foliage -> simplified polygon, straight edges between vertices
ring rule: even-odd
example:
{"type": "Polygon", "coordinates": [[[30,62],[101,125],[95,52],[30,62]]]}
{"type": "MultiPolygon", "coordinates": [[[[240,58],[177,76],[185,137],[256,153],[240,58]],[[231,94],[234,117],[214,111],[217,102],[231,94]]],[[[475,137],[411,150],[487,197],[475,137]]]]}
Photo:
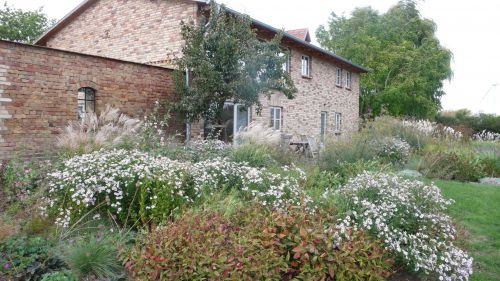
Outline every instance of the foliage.
{"type": "Polygon", "coordinates": [[[405,141],[398,138],[387,138],[382,144],[382,145],[378,152],[378,156],[387,161],[394,164],[402,164],[406,163],[409,159],[411,152],[411,148],[409,144],[405,141]]]}
{"type": "Polygon", "coordinates": [[[25,11],[7,6],[9,5],[5,1],[3,6],[0,10],[0,39],[18,42],[29,43],[34,43],[36,39],[42,35],[44,31],[54,24],[54,21],[49,19],[42,9],[42,8],[32,11],[25,11]]]}
{"type": "Polygon", "coordinates": [[[442,88],[443,80],[451,78],[452,72],[450,64],[452,57],[451,51],[443,47],[436,36],[436,25],[432,20],[422,18],[417,8],[416,0],[405,0],[397,3],[384,14],[380,14],[371,7],[356,8],[349,18],[332,13],[331,17],[327,25],[321,26],[317,31],[318,41],[323,47],[357,63],[370,68],[371,72],[361,77],[361,114],[381,115],[385,111],[394,116],[410,116],[420,118],[433,117],[440,108],[440,97],[444,95],[442,88]]]}
{"type": "Polygon", "coordinates": [[[440,112],[435,118],[437,122],[445,126],[454,127],[454,128],[459,127],[471,128],[475,134],[485,131],[493,133],[500,133],[500,116],[493,114],[480,113],[474,116],[469,110],[465,109],[455,111],[448,111],[440,112]]]}
{"type": "Polygon", "coordinates": [[[365,124],[362,132],[366,137],[379,140],[380,139],[385,139],[389,137],[397,138],[408,143],[413,150],[420,150],[427,144],[435,142],[436,138],[440,136],[439,134],[434,134],[429,133],[429,127],[431,131],[438,130],[432,123],[425,122],[426,126],[421,126],[421,122],[408,120],[402,120],[388,116],[381,116],[376,118],[372,121],[365,124]]]}
{"type": "Polygon", "coordinates": [[[459,140],[464,136],[461,132],[450,127],[443,126],[431,121],[425,120],[403,120],[403,126],[419,131],[424,134],[437,138],[452,140],[459,140]]]}
{"type": "Polygon", "coordinates": [[[212,1],[209,17],[205,17],[198,23],[182,23],[182,36],[186,43],[184,47],[182,58],[178,59],[176,77],[176,87],[180,95],[178,110],[190,122],[203,118],[210,123],[217,122],[224,104],[228,100],[243,104],[248,108],[254,104],[260,109],[259,94],[270,95],[273,90],[280,91],[290,98],[297,91],[288,73],[281,67],[286,61],[286,56],[279,56],[283,51],[280,46],[281,34],[269,41],[265,40],[260,40],[251,25],[250,17],[232,13],[223,6],[212,1]],[[186,84],[185,70],[189,70],[189,87],[186,84]]]}
{"type": "Polygon", "coordinates": [[[184,144],[172,141],[166,141],[164,145],[153,151],[154,154],[163,156],[181,161],[198,162],[207,160],[218,157],[228,157],[232,150],[232,145],[231,145],[219,140],[208,139],[206,140],[194,140],[185,145],[184,144]]]}
{"type": "Polygon", "coordinates": [[[488,158],[484,158],[475,153],[468,151],[453,150],[435,151],[432,150],[424,153],[417,168],[421,172],[427,177],[432,178],[436,178],[449,180],[468,181],[472,181],[476,182],[482,177],[486,176],[486,171],[493,172],[493,174],[498,161],[493,157],[493,164],[488,158]],[[489,169],[487,171],[485,164],[487,164],[489,169]]]}
{"type": "Polygon", "coordinates": [[[157,149],[162,147],[166,145],[166,141],[165,137],[169,128],[168,123],[170,119],[170,115],[169,108],[158,101],[155,102],[152,112],[144,117],[143,125],[141,129],[142,138],[140,141],[140,146],[142,150],[149,149],[157,149]]]}
{"type": "Polygon", "coordinates": [[[13,222],[11,219],[6,216],[2,214],[1,216],[0,214],[0,243],[12,236],[16,235],[19,231],[19,227],[18,223],[13,222]]]}
{"type": "Polygon", "coordinates": [[[0,243],[0,278],[2,273],[3,274],[8,277],[18,280],[40,280],[44,274],[58,271],[66,267],[65,263],[57,256],[52,251],[52,245],[46,239],[39,237],[30,238],[18,237],[13,237],[0,243]]]}
{"type": "Polygon", "coordinates": [[[64,132],[57,137],[57,146],[71,155],[87,153],[103,148],[126,146],[130,147],[139,142],[138,138],[141,134],[143,124],[140,120],[131,118],[121,113],[118,109],[108,106],[98,115],[94,113],[87,113],[81,121],[74,122],[66,127],[64,132]]]}
{"type": "Polygon", "coordinates": [[[232,151],[230,156],[232,161],[236,162],[245,163],[252,167],[260,167],[258,168],[276,166],[277,162],[273,159],[269,152],[270,148],[268,146],[262,145],[245,144],[236,148],[232,151]]]}
{"type": "Polygon", "coordinates": [[[41,280],[42,281],[77,281],[77,280],[71,271],[65,270],[66,271],[62,271],[51,273],[49,273],[45,274],[41,280]]]}
{"type": "Polygon", "coordinates": [[[300,205],[303,199],[308,202],[304,197],[298,183],[303,180],[304,175],[301,170],[294,168],[283,168],[282,173],[274,173],[264,169],[253,168],[242,163],[235,163],[223,158],[217,158],[196,163],[175,161],[165,157],[159,157],[137,151],[114,150],[110,151],[101,150],[93,153],[75,157],[64,162],[61,167],[47,176],[48,192],[42,212],[56,217],[56,224],[66,227],[91,213],[106,216],[111,214],[120,225],[133,224],[139,220],[144,224],[151,222],[160,223],[177,211],[183,205],[193,203],[203,196],[219,191],[238,190],[242,196],[250,200],[255,200],[272,208],[281,208],[291,205],[300,205]]]}
{"type": "Polygon", "coordinates": [[[383,249],[381,243],[370,239],[361,232],[353,232],[353,239],[339,243],[332,238],[332,230],[327,222],[332,220],[327,216],[320,214],[312,214],[299,208],[292,208],[287,212],[276,212],[272,214],[271,224],[264,231],[276,239],[275,245],[276,249],[285,259],[287,266],[283,272],[282,280],[384,280],[391,275],[392,262],[383,249]]]}
{"type": "Polygon", "coordinates": [[[318,214],[312,214],[300,208],[293,208],[286,212],[276,211],[267,216],[266,211],[256,206],[248,206],[227,217],[223,216],[216,212],[206,211],[186,214],[179,220],[156,230],[147,237],[143,245],[139,244],[125,259],[126,267],[140,280],[205,280],[209,279],[228,280],[382,280],[391,273],[392,262],[381,247],[380,243],[368,238],[362,233],[356,233],[357,241],[350,241],[337,248],[327,228],[326,217],[318,214]]]}
{"type": "Polygon", "coordinates": [[[91,236],[90,238],[76,241],[74,245],[68,247],[64,259],[71,269],[78,277],[81,280],[85,278],[96,278],[100,280],[105,279],[116,278],[121,275],[123,268],[120,263],[116,247],[108,239],[101,239],[91,236]]]}
{"type": "Polygon", "coordinates": [[[347,236],[350,229],[364,229],[376,237],[383,240],[386,248],[391,251],[404,264],[411,270],[427,275],[436,280],[467,280],[472,273],[472,259],[463,251],[456,247],[453,243],[456,237],[456,232],[449,216],[444,213],[452,201],[444,199],[441,194],[439,188],[433,185],[428,186],[421,182],[414,180],[407,180],[384,174],[365,173],[353,179],[345,186],[338,190],[335,194],[339,196],[338,201],[342,202],[344,218],[339,220],[338,226],[340,230],[337,234],[340,239],[347,236]]]}
{"type": "MultiPolygon", "coordinates": [[[[45,160],[36,160],[30,161],[23,159],[16,159],[14,158],[8,161],[4,161],[0,170],[1,175],[0,176],[0,211],[13,215],[24,209],[31,209],[38,204],[37,200],[39,199],[38,195],[41,184],[45,177],[47,172],[52,168],[52,162],[45,160]]],[[[25,211],[21,214],[23,218],[31,213],[25,211]]]]}
{"type": "Polygon", "coordinates": [[[283,263],[277,252],[272,248],[271,237],[262,231],[266,223],[262,210],[257,208],[239,212],[230,219],[224,217],[217,213],[210,212],[188,213],[178,220],[148,234],[143,245],[138,245],[125,259],[125,264],[128,270],[139,280],[267,280],[279,280],[280,273],[279,269],[283,263]]]}

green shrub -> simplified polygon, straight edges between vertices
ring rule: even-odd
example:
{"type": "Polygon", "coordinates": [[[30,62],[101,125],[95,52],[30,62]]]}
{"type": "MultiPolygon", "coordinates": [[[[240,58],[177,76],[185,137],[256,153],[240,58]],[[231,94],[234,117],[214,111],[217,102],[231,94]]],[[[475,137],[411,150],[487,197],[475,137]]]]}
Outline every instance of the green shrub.
{"type": "Polygon", "coordinates": [[[105,239],[98,240],[98,239],[92,236],[87,239],[78,240],[74,245],[67,247],[64,259],[71,269],[78,277],[80,280],[84,278],[94,278],[103,279],[116,278],[120,276],[124,269],[119,261],[118,252],[115,246],[109,240],[105,239]]]}
{"type": "Polygon", "coordinates": [[[44,274],[58,271],[65,268],[66,266],[62,259],[52,252],[53,246],[50,241],[40,237],[27,238],[21,237],[11,237],[11,238],[0,243],[0,273],[16,280],[40,280],[44,274]]]}
{"type": "Polygon", "coordinates": [[[270,148],[264,145],[248,144],[244,144],[234,149],[230,155],[230,159],[236,162],[243,162],[248,164],[253,167],[261,167],[259,168],[265,167],[276,166],[277,162],[274,160],[270,154],[270,148]]]}
{"type": "Polygon", "coordinates": [[[77,281],[76,277],[73,275],[71,271],[66,270],[64,271],[57,272],[45,274],[41,280],[42,281],[77,281]]]}
{"type": "Polygon", "coordinates": [[[460,152],[454,151],[431,151],[424,153],[417,168],[427,177],[449,180],[466,181],[471,181],[475,182],[486,175],[485,170],[485,164],[478,155],[465,151],[460,152]]]}
{"type": "Polygon", "coordinates": [[[487,155],[485,156],[481,156],[481,160],[480,161],[483,168],[484,173],[486,177],[493,177],[497,178],[500,177],[500,157],[498,156],[491,155],[487,155]]]}
{"type": "Polygon", "coordinates": [[[216,212],[203,212],[187,213],[179,220],[156,230],[145,238],[144,244],[138,244],[132,252],[125,255],[124,261],[131,274],[139,280],[298,280],[383,280],[390,275],[393,262],[382,248],[380,242],[371,239],[362,233],[354,233],[355,239],[337,245],[328,226],[329,216],[308,213],[301,208],[293,208],[286,212],[273,212],[267,216],[265,210],[256,206],[248,206],[229,217],[223,216],[216,212]]]}

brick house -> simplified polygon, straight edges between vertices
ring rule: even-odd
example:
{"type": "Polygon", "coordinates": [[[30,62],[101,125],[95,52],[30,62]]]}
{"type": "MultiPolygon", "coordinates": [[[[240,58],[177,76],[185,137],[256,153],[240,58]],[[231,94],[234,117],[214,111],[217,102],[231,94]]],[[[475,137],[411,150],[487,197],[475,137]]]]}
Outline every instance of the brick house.
{"type": "MultiPolygon", "coordinates": [[[[0,41],[0,136],[0,159],[10,151],[18,150],[21,143],[35,152],[42,141],[47,141],[70,120],[78,120],[77,110],[85,109],[87,96],[93,97],[94,106],[97,111],[105,104],[112,104],[132,115],[139,115],[149,109],[155,99],[174,100],[172,77],[173,60],[181,55],[183,41],[180,32],[180,21],[197,20],[208,8],[206,1],[180,0],[86,0],[46,32],[33,46],[0,41]]],[[[368,71],[364,68],[310,43],[310,36],[307,29],[285,31],[282,42],[289,54],[287,68],[298,90],[295,99],[289,100],[280,93],[273,93],[271,98],[262,97],[263,110],[259,116],[254,110],[246,110],[228,101],[227,108],[231,121],[227,129],[231,135],[252,121],[263,122],[286,134],[315,136],[319,138],[327,134],[347,136],[358,129],[359,94],[359,75],[368,71]]],[[[253,19],[253,26],[262,39],[272,38],[280,30],[253,19]]],[[[204,124],[200,122],[192,127],[193,136],[202,136],[204,124]]]]}

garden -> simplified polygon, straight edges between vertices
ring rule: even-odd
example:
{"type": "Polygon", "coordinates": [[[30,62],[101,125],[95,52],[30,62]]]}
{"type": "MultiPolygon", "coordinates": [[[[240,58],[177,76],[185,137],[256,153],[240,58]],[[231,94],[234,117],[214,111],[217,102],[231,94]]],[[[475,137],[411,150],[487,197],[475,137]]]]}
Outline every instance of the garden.
{"type": "Polygon", "coordinates": [[[338,138],[326,140],[318,158],[310,159],[281,146],[278,132],[254,125],[241,135],[235,147],[216,140],[195,140],[185,145],[166,135],[169,123],[155,112],[143,120],[132,119],[108,107],[98,116],[89,113],[82,122],[70,125],[57,141],[58,153],[49,159],[27,161],[20,158],[2,163],[0,167],[0,280],[41,280],[45,281],[86,280],[400,280],[400,275],[411,276],[412,280],[495,280],[499,277],[500,189],[500,135],[487,131],[470,137],[454,129],[423,120],[402,120],[390,117],[382,117],[363,123],[359,132],[347,139],[338,138]]]}

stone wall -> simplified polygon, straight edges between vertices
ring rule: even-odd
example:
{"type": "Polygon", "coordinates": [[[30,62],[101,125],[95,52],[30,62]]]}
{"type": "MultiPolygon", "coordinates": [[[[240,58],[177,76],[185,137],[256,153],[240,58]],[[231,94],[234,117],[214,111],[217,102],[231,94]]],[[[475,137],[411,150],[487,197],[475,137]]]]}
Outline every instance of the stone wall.
{"type": "MultiPolygon", "coordinates": [[[[153,107],[155,101],[173,101],[175,97],[172,73],[171,69],[128,62],[21,44],[4,41],[0,41],[0,159],[10,158],[19,153],[28,156],[36,155],[53,146],[53,140],[69,122],[77,120],[77,90],[82,87],[93,87],[97,93],[96,102],[97,112],[109,104],[131,116],[142,117],[153,107]]],[[[182,129],[179,124],[172,123],[172,129],[182,129]]]]}
{"type": "Polygon", "coordinates": [[[166,66],[172,66],[172,59],[180,55],[183,43],[180,25],[183,20],[188,21],[196,18],[198,10],[196,1],[178,0],[98,0],[69,23],[47,40],[46,46],[54,48],[120,59],[142,63],[166,66]]]}

